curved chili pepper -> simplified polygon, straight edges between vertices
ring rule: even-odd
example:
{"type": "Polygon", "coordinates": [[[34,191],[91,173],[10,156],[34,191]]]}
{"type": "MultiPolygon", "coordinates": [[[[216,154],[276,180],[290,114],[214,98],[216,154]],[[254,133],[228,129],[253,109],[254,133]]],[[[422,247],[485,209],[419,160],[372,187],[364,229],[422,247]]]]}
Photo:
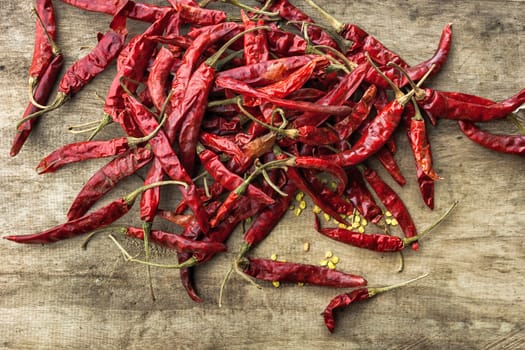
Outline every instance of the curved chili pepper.
{"type": "Polygon", "coordinates": [[[130,149],[127,137],[120,137],[122,138],[113,139],[106,141],[82,141],[65,145],[52,152],[41,160],[37,166],[37,170],[39,174],[53,172],[57,170],[65,165],[81,161],[118,155],[122,154],[130,149]]]}
{"type": "MultiPolygon", "coordinates": [[[[69,221],[39,233],[24,235],[18,235],[4,236],[3,238],[19,243],[30,243],[32,244],[43,243],[41,244],[50,243],[84,234],[109,225],[124,215],[129,211],[138,195],[143,191],[150,187],[142,187],[134,191],[122,198],[120,198],[97,210],[74,220],[69,221]]],[[[170,181],[169,184],[174,184],[185,185],[177,181],[170,181]]],[[[151,184],[157,186],[163,184],[168,184],[168,182],[162,183],[151,184]]]]}
{"type": "MultiPolygon", "coordinates": [[[[159,230],[150,230],[150,238],[153,242],[170,249],[173,249],[179,252],[190,253],[212,253],[223,252],[227,250],[227,248],[223,243],[215,242],[207,242],[188,239],[180,235],[159,230]]],[[[120,231],[128,236],[142,240],[144,239],[144,229],[133,227],[124,227],[120,231]]]]}
{"type": "MultiPolygon", "coordinates": [[[[249,65],[254,63],[267,61],[269,56],[268,44],[267,43],[265,31],[249,32],[244,37],[244,52],[245,64],[249,65]]],[[[264,25],[264,21],[261,19],[257,20],[257,23],[251,20],[242,9],[241,12],[241,18],[243,22],[245,29],[249,29],[256,26],[260,26],[264,25]]]]}
{"type": "Polygon", "coordinates": [[[267,36],[269,47],[270,52],[280,57],[288,57],[290,56],[305,55],[308,44],[305,39],[296,34],[281,30],[274,24],[270,24],[272,30],[267,33],[267,36]]]}
{"type": "Polygon", "coordinates": [[[251,258],[243,258],[239,263],[244,273],[257,279],[268,281],[273,281],[299,283],[306,283],[318,286],[323,286],[339,288],[350,288],[364,286],[368,283],[363,277],[314,265],[275,261],[269,259],[251,258]]]}
{"type": "MultiPolygon", "coordinates": [[[[158,52],[150,69],[146,84],[153,103],[157,110],[161,111],[164,104],[167,98],[168,80],[170,76],[171,69],[176,59],[174,54],[169,50],[163,47],[158,52]]],[[[169,114],[169,109],[165,112],[169,114]]]]}
{"type": "Polygon", "coordinates": [[[68,211],[67,216],[68,220],[73,220],[82,216],[102,197],[108,192],[115,187],[117,183],[126,177],[131,175],[151,161],[152,153],[146,148],[136,148],[120,155],[112,160],[97,171],[91,177],[84,185],[75,198],[68,211]]]}
{"type": "MultiPolygon", "coordinates": [[[[392,188],[385,183],[374,170],[368,168],[363,171],[363,175],[367,182],[372,188],[382,203],[383,203],[387,210],[391,212],[393,217],[397,220],[406,238],[417,236],[417,229],[413,220],[411,217],[409,212],[402,200],[392,188]]],[[[411,244],[412,249],[418,251],[418,242],[416,241],[411,244]]]]}
{"type": "Polygon", "coordinates": [[[422,169],[416,164],[416,174],[418,185],[420,192],[422,198],[426,206],[433,210],[434,208],[434,180],[424,173],[422,169]]]}
{"type": "MultiPolygon", "coordinates": [[[[155,187],[143,192],[141,196],[140,203],[140,216],[141,220],[147,223],[152,223],[157,213],[158,208],[160,203],[160,187],[155,187]]],[[[144,185],[164,180],[165,174],[161,162],[158,158],[155,158],[152,163],[147,173],[144,181],[144,185]]]]}
{"type": "Polygon", "coordinates": [[[525,156],[525,135],[516,135],[500,134],[500,135],[487,132],[482,130],[473,123],[468,121],[462,121],[458,121],[458,125],[463,134],[476,143],[484,147],[498,152],[525,156]]]}
{"type": "MultiPolygon", "coordinates": [[[[46,104],[49,97],[50,96],[57,78],[64,64],[64,58],[62,54],[57,54],[53,59],[39,79],[39,82],[33,92],[33,99],[40,104],[46,104]]],[[[34,118],[22,123],[18,128],[11,146],[10,155],[12,157],[18,154],[31,132],[33,127],[38,119],[34,118]]],[[[22,119],[39,111],[39,109],[31,101],[26,108],[22,116],[22,119]]]]}
{"type": "Polygon", "coordinates": [[[235,142],[230,139],[226,137],[210,133],[205,132],[201,132],[199,136],[199,140],[205,146],[214,150],[218,152],[223,153],[229,157],[234,159],[237,164],[241,164],[245,163],[245,155],[243,151],[235,142]]]}
{"type": "Polygon", "coordinates": [[[324,198],[326,205],[334,209],[338,213],[342,215],[350,215],[353,213],[354,207],[352,203],[346,200],[343,196],[339,195],[335,192],[328,188],[316,177],[314,172],[310,171],[303,171],[304,176],[311,190],[316,192],[320,198],[324,198]]]}
{"type": "Polygon", "coordinates": [[[377,288],[361,288],[353,290],[347,293],[340,294],[333,298],[323,311],[324,322],[329,331],[333,333],[335,326],[335,322],[334,311],[341,308],[346,307],[354,303],[372,298],[376,295],[405,285],[427,276],[428,275],[423,275],[414,279],[390,286],[377,288]]]}

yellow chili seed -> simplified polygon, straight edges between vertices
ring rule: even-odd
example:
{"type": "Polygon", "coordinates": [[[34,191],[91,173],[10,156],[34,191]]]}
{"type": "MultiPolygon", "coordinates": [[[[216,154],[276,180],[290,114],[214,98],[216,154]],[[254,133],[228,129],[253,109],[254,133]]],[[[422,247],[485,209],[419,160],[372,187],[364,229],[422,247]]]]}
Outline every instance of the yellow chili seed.
{"type": "Polygon", "coordinates": [[[326,260],[321,260],[319,264],[320,266],[324,266],[323,267],[328,265],[328,261],[326,260]]]}
{"type": "Polygon", "coordinates": [[[295,211],[295,215],[298,216],[302,213],[302,209],[300,208],[296,208],[295,211]]]}
{"type": "Polygon", "coordinates": [[[298,192],[295,197],[295,199],[299,202],[303,200],[305,194],[303,193],[305,192],[298,192]]]}
{"type": "Polygon", "coordinates": [[[362,227],[367,226],[368,222],[365,218],[362,218],[360,223],[362,224],[360,225],[364,226],[362,227]]]}
{"type": "Polygon", "coordinates": [[[330,186],[332,190],[335,190],[337,187],[337,183],[334,181],[330,183],[330,186]]]}
{"type": "Polygon", "coordinates": [[[336,266],[332,261],[329,261],[327,265],[328,268],[332,270],[333,270],[337,267],[336,266]]]}
{"type": "Polygon", "coordinates": [[[278,257],[277,254],[272,254],[270,258],[272,261],[276,261],[278,257]]]}
{"type": "Polygon", "coordinates": [[[358,228],[358,232],[360,233],[364,233],[365,232],[365,228],[363,226],[359,226],[358,228]]]}
{"type": "Polygon", "coordinates": [[[398,224],[398,223],[397,219],[393,218],[391,221],[391,225],[393,226],[397,226],[398,224]]]}
{"type": "Polygon", "coordinates": [[[329,258],[333,257],[333,252],[331,251],[327,251],[325,254],[325,258],[329,259],[329,258]]]}
{"type": "Polygon", "coordinates": [[[346,229],[347,227],[344,223],[340,223],[339,222],[338,227],[342,229],[346,229]]]}
{"type": "Polygon", "coordinates": [[[279,288],[280,286],[280,282],[278,281],[273,281],[272,284],[275,288],[279,288]]]}
{"type": "Polygon", "coordinates": [[[321,212],[321,208],[316,205],[314,206],[312,211],[316,214],[322,213],[321,212]]]}
{"type": "Polygon", "coordinates": [[[300,287],[304,286],[304,283],[303,282],[299,282],[296,284],[300,287]]]}
{"type": "Polygon", "coordinates": [[[384,214],[386,215],[384,216],[391,217],[392,215],[393,214],[389,211],[386,211],[384,214]]]}
{"type": "Polygon", "coordinates": [[[353,222],[360,223],[361,219],[362,218],[358,215],[355,215],[354,218],[353,222]]]}
{"type": "Polygon", "coordinates": [[[295,208],[295,207],[292,203],[289,207],[289,210],[293,211],[295,208]]]}
{"type": "Polygon", "coordinates": [[[339,262],[340,260],[338,256],[333,256],[330,261],[334,264],[340,263],[339,262]]]}
{"type": "Polygon", "coordinates": [[[305,242],[303,245],[303,249],[306,253],[307,252],[310,250],[310,244],[309,242],[305,242]]]}
{"type": "Polygon", "coordinates": [[[356,228],[360,227],[360,223],[358,222],[353,222],[351,226],[351,227],[355,229],[356,228]]]}
{"type": "Polygon", "coordinates": [[[307,205],[306,201],[302,200],[299,204],[299,208],[304,209],[308,206],[307,205]]]}
{"type": "Polygon", "coordinates": [[[392,219],[390,218],[386,218],[385,221],[387,225],[391,225],[392,223],[392,219]]]}
{"type": "Polygon", "coordinates": [[[326,222],[330,221],[331,218],[329,214],[325,213],[323,213],[323,218],[324,216],[325,221],[328,221],[326,222]]]}

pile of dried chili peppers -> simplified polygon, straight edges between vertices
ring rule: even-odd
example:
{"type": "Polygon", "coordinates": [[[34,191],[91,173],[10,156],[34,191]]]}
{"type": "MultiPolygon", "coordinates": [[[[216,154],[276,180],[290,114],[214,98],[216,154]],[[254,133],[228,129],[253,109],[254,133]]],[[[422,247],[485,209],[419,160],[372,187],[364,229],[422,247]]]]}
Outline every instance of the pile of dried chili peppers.
{"type": "Polygon", "coordinates": [[[192,270],[227,249],[225,243],[240,224],[246,225],[244,240],[232,268],[251,282],[257,280],[298,283],[351,289],[333,299],[322,314],[329,331],[334,331],[334,311],[394,287],[368,288],[364,278],[327,267],[248,257],[249,250],[265,239],[284,216],[297,193],[306,194],[317,208],[316,212],[337,222],[337,227],[321,227],[318,217],[312,227],[323,235],[347,244],[379,252],[398,252],[408,246],[417,251],[420,233],[400,196],[368,164],[374,157],[401,187],[407,182],[394,158],[396,147],[394,133],[403,130],[412,149],[421,198],[431,210],[434,205],[434,182],[440,179],[433,166],[432,151],[426,128],[442,118],[457,120],[459,128],[470,140],[497,152],[525,155],[525,135],[493,135],[479,127],[482,123],[509,117],[525,103],[525,89],[501,102],[456,92],[440,91],[424,86],[426,78],[441,71],[451,47],[451,25],[445,25],[434,56],[413,66],[356,25],[339,23],[311,0],[306,1],[326,18],[330,28],[317,24],[287,0],[269,0],[252,9],[234,0],[223,1],[243,8],[233,15],[190,0],[169,0],[165,7],[127,0],[61,0],[80,9],[104,13],[111,19],[107,32],[99,36],[96,46],[62,73],[64,58],[55,40],[56,26],[52,0],[36,0],[35,46],[30,71],[30,101],[17,128],[10,155],[17,155],[38,119],[64,104],[115,61],[118,69],[105,97],[104,118],[86,139],[62,146],[43,158],[37,167],[39,173],[53,172],[68,164],[96,158],[108,158],[108,162],[88,179],[70,207],[65,223],[36,234],[3,237],[18,243],[48,243],[104,230],[145,241],[145,260],[134,258],[111,236],[127,259],[154,267],[178,268],[183,286],[194,301],[201,301],[192,282],[192,270]],[[144,186],[96,210],[91,210],[119,181],[145,169],[144,186]],[[156,264],[148,258],[150,242],[176,250],[179,262],[171,265],[156,264]],[[139,196],[141,227],[116,227],[111,224],[126,214],[139,196]],[[160,208],[161,191],[174,191],[163,185],[176,185],[181,198],[175,208],[160,208]],[[123,136],[109,140],[97,140],[98,131],[110,123],[119,123],[123,136]],[[145,31],[130,38],[127,29],[128,18],[149,23],[145,31]],[[167,220],[175,225],[172,233],[154,228],[157,220],[167,220]],[[398,224],[404,236],[391,235],[384,222],[398,224]],[[365,221],[376,224],[379,233],[364,232],[365,221]],[[59,88],[54,101],[48,101],[56,84],[59,88]]]}

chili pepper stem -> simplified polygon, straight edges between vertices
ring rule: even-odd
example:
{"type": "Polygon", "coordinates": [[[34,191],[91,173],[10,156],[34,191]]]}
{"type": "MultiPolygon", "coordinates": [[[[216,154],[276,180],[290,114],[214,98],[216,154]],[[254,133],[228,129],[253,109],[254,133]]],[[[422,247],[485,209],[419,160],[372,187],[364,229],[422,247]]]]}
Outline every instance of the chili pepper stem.
{"type": "Polygon", "coordinates": [[[232,264],[232,265],[224,277],[221,283],[219,291],[218,303],[218,307],[221,308],[222,306],[222,301],[225,288],[228,281],[231,275],[231,274],[234,270],[234,264],[232,264]]]}
{"type": "Polygon", "coordinates": [[[338,33],[341,33],[344,29],[344,24],[336,19],[317,4],[312,0],[306,0],[306,2],[321,14],[338,33]]]}
{"type": "Polygon", "coordinates": [[[415,236],[407,238],[403,238],[403,242],[405,246],[410,245],[410,244],[419,240],[424,236],[430,232],[435,228],[448,217],[449,214],[455,209],[458,204],[458,201],[455,201],[449,209],[435,221],[432,225],[428,227],[423,231],[419,234],[415,236]]]}
{"type": "Polygon", "coordinates": [[[407,80],[409,84],[415,92],[415,96],[416,100],[420,100],[425,97],[425,90],[420,87],[423,83],[429,76],[435,67],[435,64],[433,64],[417,84],[416,84],[408,74],[405,69],[404,69],[397,64],[393,62],[388,62],[387,65],[395,68],[400,71],[407,80]]]}
{"type": "MultiPolygon", "coordinates": [[[[149,241],[150,231],[151,233],[152,222],[143,222],[143,229],[144,235],[143,233],[144,239],[143,237],[144,247],[145,257],[145,261],[149,263],[150,261],[150,250],[149,241]]],[[[148,265],[146,266],[147,272],[147,278],[150,291],[150,294],[153,301],[157,300],[156,299],[154,291],[152,279],[151,274],[151,267],[152,266],[148,265]]]]}
{"type": "Polygon", "coordinates": [[[218,106],[228,105],[232,104],[236,104],[243,98],[240,96],[236,96],[231,98],[220,100],[219,100],[208,102],[207,107],[210,108],[218,106]]]}
{"type": "Polygon", "coordinates": [[[149,262],[132,257],[125,249],[116,239],[113,235],[110,234],[109,237],[119,249],[127,261],[138,263],[155,267],[171,269],[180,269],[194,266],[198,264],[198,262],[196,258],[192,256],[187,260],[179,264],[161,264],[157,263],[149,262]]]}
{"type": "Polygon", "coordinates": [[[93,238],[96,235],[101,232],[114,229],[116,230],[116,232],[125,234],[126,230],[126,228],[125,227],[117,226],[107,226],[100,229],[94,231],[88,234],[81,245],[82,250],[86,250],[89,243],[93,238]]]}
{"type": "Polygon", "coordinates": [[[54,40],[53,40],[48,32],[46,27],[42,19],[36,10],[37,9],[33,6],[31,12],[36,16],[37,20],[42,28],[51,46],[53,54],[56,55],[60,53],[60,50],[58,46],[54,40]]]}
{"type": "Polygon", "coordinates": [[[428,276],[430,274],[428,273],[422,275],[417,277],[400,283],[394,284],[389,286],[372,288],[368,288],[368,292],[370,298],[378,294],[382,293],[401,287],[417,281],[428,276]]]}
{"type": "Polygon", "coordinates": [[[28,121],[36,118],[46,113],[56,109],[63,105],[70,97],[70,96],[64,93],[60,92],[59,92],[56,97],[54,102],[48,106],[43,109],[40,110],[25,117],[19,121],[16,125],[16,129],[17,129],[23,124],[28,121]]]}
{"type": "Polygon", "coordinates": [[[278,11],[274,12],[269,12],[262,10],[256,9],[242,3],[237,0],[221,0],[221,2],[226,3],[228,3],[255,14],[267,16],[272,17],[278,16],[279,12],[278,11]]]}
{"type": "Polygon", "coordinates": [[[233,266],[236,273],[237,273],[244,279],[254,286],[259,289],[262,289],[262,286],[261,286],[257,283],[249,276],[240,270],[240,264],[247,263],[247,260],[244,258],[237,261],[235,262],[233,266]]]}
{"type": "Polygon", "coordinates": [[[141,187],[128,194],[124,197],[124,201],[130,205],[132,204],[137,197],[139,195],[145,191],[152,188],[165,185],[176,185],[183,186],[188,189],[188,184],[185,183],[181,181],[171,180],[167,180],[165,181],[161,181],[152,183],[141,187]]]}
{"type": "Polygon", "coordinates": [[[341,52],[330,46],[324,45],[315,45],[314,48],[317,48],[324,49],[330,52],[340,59],[350,71],[354,70],[358,65],[354,62],[351,61],[343,54],[341,52]]]}
{"type": "Polygon", "coordinates": [[[113,122],[113,120],[111,116],[109,114],[105,113],[104,113],[102,118],[99,123],[99,124],[93,131],[89,136],[87,139],[87,141],[91,141],[102,129],[113,122]]]}

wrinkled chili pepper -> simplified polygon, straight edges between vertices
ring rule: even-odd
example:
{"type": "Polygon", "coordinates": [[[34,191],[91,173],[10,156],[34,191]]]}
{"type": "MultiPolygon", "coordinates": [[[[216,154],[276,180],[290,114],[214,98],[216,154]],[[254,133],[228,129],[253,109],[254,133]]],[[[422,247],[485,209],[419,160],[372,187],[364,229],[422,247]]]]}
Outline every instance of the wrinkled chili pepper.
{"type": "Polygon", "coordinates": [[[404,186],[406,184],[406,180],[401,171],[392,153],[386,147],[382,147],[376,154],[377,159],[379,160],[381,164],[390,175],[400,186],[404,186]]]}
{"type": "Polygon", "coordinates": [[[270,259],[250,258],[244,258],[239,261],[239,264],[245,274],[260,280],[299,283],[307,283],[313,285],[340,288],[350,288],[364,286],[368,283],[363,277],[314,265],[275,261],[270,259]]]}
{"type": "Polygon", "coordinates": [[[370,85],[365,91],[360,99],[353,108],[351,114],[347,116],[338,122],[334,126],[334,130],[338,133],[340,140],[345,140],[349,138],[358,128],[368,116],[370,112],[376,97],[377,89],[375,85],[370,85]]]}
{"type": "MultiPolygon", "coordinates": [[[[40,77],[37,85],[33,92],[33,99],[40,104],[46,104],[49,97],[50,96],[57,78],[64,64],[64,58],[62,54],[57,54],[40,77]]],[[[32,118],[18,126],[10,151],[10,156],[14,156],[18,154],[31,132],[33,127],[38,119],[32,118]]],[[[32,103],[30,101],[22,116],[22,119],[39,111],[39,108],[32,103]]]]}
{"type": "Polygon", "coordinates": [[[37,170],[39,174],[53,172],[68,164],[86,160],[113,156],[122,154],[130,149],[127,137],[120,137],[122,138],[113,139],[106,141],[82,141],[65,145],[52,152],[41,160],[37,166],[37,170]]]}
{"type": "MultiPolygon", "coordinates": [[[[198,241],[192,240],[176,234],[159,230],[150,230],[150,238],[153,242],[170,249],[173,249],[179,252],[190,253],[212,253],[223,252],[227,250],[227,248],[223,243],[198,241]]],[[[128,236],[142,240],[144,239],[144,229],[133,227],[126,227],[119,230],[122,233],[128,236]]]]}
{"type": "MultiPolygon", "coordinates": [[[[175,60],[175,55],[168,49],[162,47],[158,52],[150,69],[146,84],[153,103],[159,112],[162,108],[162,107],[167,98],[167,94],[170,72],[175,60]]],[[[169,114],[169,109],[165,112],[169,114]]]]}
{"type": "MultiPolygon", "coordinates": [[[[363,175],[367,182],[372,188],[382,203],[383,203],[387,210],[391,212],[393,217],[397,220],[406,238],[417,236],[417,230],[414,222],[407,208],[402,200],[399,196],[389,185],[384,182],[374,170],[368,168],[363,171],[363,175]]],[[[412,250],[418,250],[418,241],[411,243],[412,250]]]]}
{"type": "Polygon", "coordinates": [[[333,333],[335,326],[335,322],[334,311],[341,308],[346,307],[354,303],[369,299],[376,295],[405,285],[417,281],[417,280],[427,276],[428,275],[423,275],[414,279],[390,286],[377,288],[361,288],[353,290],[349,292],[338,295],[331,300],[324,310],[322,314],[324,318],[324,322],[329,331],[333,333]]]}
{"type": "Polygon", "coordinates": [[[382,217],[382,210],[376,203],[374,198],[366,186],[365,182],[359,170],[353,166],[346,169],[349,181],[349,184],[346,189],[345,193],[348,199],[355,207],[364,218],[373,223],[378,223],[382,217]]]}
{"type": "MultiPolygon", "coordinates": [[[[265,31],[249,32],[244,37],[244,56],[246,65],[254,64],[254,63],[267,61],[269,56],[268,44],[267,43],[265,31]]],[[[264,20],[260,19],[256,22],[251,20],[242,9],[241,11],[241,18],[243,22],[245,29],[249,29],[258,26],[264,26],[264,20]]]]}
{"type": "Polygon", "coordinates": [[[179,181],[167,181],[162,183],[157,183],[142,187],[132,192],[124,197],[120,198],[97,210],[74,220],[69,221],[39,233],[24,235],[18,235],[4,236],[4,238],[18,243],[45,244],[73,237],[90,232],[109,225],[124,215],[129,211],[138,195],[143,191],[151,187],[158,186],[164,184],[176,184],[182,186],[187,185],[179,181]]]}
{"type": "Polygon", "coordinates": [[[99,199],[116,186],[116,184],[126,177],[130,176],[150,162],[153,154],[146,148],[136,148],[120,155],[113,159],[93,174],[89,180],[84,185],[75,198],[68,211],[67,216],[68,220],[74,220],[84,215],[99,199]]]}
{"type": "Polygon", "coordinates": [[[525,135],[494,134],[482,130],[472,122],[458,120],[458,125],[463,134],[476,143],[484,147],[498,152],[525,156],[525,135]]]}

